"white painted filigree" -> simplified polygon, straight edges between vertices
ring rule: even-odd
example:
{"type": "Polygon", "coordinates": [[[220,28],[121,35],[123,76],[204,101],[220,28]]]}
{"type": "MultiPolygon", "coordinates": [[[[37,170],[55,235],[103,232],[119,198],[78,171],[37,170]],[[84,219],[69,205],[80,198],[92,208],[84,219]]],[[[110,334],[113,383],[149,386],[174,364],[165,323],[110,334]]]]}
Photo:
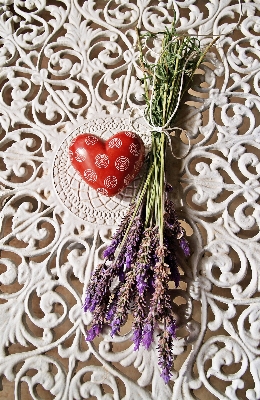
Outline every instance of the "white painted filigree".
{"type": "MultiPolygon", "coordinates": [[[[99,0],[24,1],[16,0],[1,0],[0,5],[0,156],[1,238],[0,300],[0,374],[5,377],[1,397],[7,397],[6,379],[13,384],[14,399],[52,398],[65,400],[93,398],[102,399],[202,399],[207,398],[256,400],[260,398],[259,307],[259,225],[260,221],[259,106],[260,102],[259,19],[260,4],[258,0],[241,1],[242,6],[235,0],[173,0],[158,2],[147,0],[99,0]],[[71,187],[64,173],[64,164],[57,165],[60,150],[68,135],[88,122],[89,132],[95,133],[97,117],[110,120],[109,132],[115,132],[121,120],[130,118],[127,109],[143,108],[142,73],[137,64],[135,26],[155,33],[169,27],[175,15],[178,33],[199,35],[203,47],[210,43],[212,36],[220,36],[195,77],[193,87],[181,106],[175,125],[186,132],[192,142],[189,153],[187,142],[177,128],[172,139],[172,150],[179,159],[167,153],[167,174],[175,189],[174,196],[180,218],[191,226],[193,232],[189,238],[193,251],[187,265],[182,265],[182,281],[179,289],[172,289],[173,305],[180,329],[173,349],[175,360],[172,380],[168,386],[163,383],[157,365],[156,342],[152,350],[134,351],[129,332],[131,315],[122,334],[111,338],[108,330],[92,343],[85,343],[84,333],[92,315],[81,312],[84,293],[92,270],[99,260],[119,217],[111,218],[110,225],[92,225],[84,216],[84,200],[79,202],[77,194],[67,196],[72,206],[77,205],[77,212],[69,211],[66,204],[66,187],[70,194],[71,187]],[[240,28],[236,27],[242,7],[240,28]],[[59,186],[53,174],[64,182],[59,186]]],[[[160,42],[147,40],[149,57],[154,57],[160,42]]]]}

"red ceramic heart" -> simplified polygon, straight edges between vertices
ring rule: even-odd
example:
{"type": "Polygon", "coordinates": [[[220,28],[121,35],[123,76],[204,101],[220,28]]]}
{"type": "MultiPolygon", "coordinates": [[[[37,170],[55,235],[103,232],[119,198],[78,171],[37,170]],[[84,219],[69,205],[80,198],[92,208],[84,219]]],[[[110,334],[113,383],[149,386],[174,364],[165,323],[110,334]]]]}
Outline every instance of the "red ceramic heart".
{"type": "Polygon", "coordinates": [[[106,141],[92,134],[82,134],[73,139],[70,145],[69,150],[70,161],[74,168],[78,171],[85,182],[99,193],[110,197],[115,195],[125,188],[138,174],[143,164],[145,155],[145,149],[142,139],[134,133],[129,131],[124,131],[115,134],[106,141]]]}

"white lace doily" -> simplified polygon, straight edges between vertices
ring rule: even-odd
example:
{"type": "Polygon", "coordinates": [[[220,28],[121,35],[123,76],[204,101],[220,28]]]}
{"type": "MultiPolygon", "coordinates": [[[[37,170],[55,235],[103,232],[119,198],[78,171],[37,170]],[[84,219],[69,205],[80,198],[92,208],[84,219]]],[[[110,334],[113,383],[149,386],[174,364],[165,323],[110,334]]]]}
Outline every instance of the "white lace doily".
{"type": "Polygon", "coordinates": [[[124,215],[133,197],[137,193],[144,167],[136,178],[121,192],[117,195],[112,197],[103,196],[84,182],[80,176],[71,165],[69,157],[68,149],[71,142],[77,135],[84,133],[92,133],[106,140],[116,133],[125,130],[130,130],[134,131],[142,137],[147,152],[150,144],[150,135],[144,120],[139,118],[130,124],[130,120],[125,116],[107,116],[89,120],[87,120],[84,124],[72,131],[60,145],[55,156],[53,166],[53,183],[57,194],[60,200],[72,213],[86,222],[101,225],[107,225],[111,226],[119,223],[119,222],[124,215]]]}

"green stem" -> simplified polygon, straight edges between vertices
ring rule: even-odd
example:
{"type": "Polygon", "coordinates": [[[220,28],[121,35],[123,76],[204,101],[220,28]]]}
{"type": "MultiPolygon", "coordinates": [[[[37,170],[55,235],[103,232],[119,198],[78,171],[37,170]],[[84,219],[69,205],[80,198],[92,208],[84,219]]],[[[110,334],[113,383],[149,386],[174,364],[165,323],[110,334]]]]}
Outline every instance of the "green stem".
{"type": "Polygon", "coordinates": [[[154,209],[155,198],[156,188],[156,184],[154,179],[153,181],[151,190],[149,187],[149,194],[148,192],[147,197],[146,214],[145,227],[146,229],[149,225],[149,223],[150,217],[154,209]]]}
{"type": "MultiPolygon", "coordinates": [[[[158,167],[157,150],[157,142],[156,133],[154,132],[152,133],[153,139],[152,143],[153,157],[153,163],[155,167],[154,172],[154,182],[156,189],[156,197],[158,197],[158,167]]],[[[158,221],[158,207],[155,207],[155,221],[158,221]]]]}
{"type": "MultiPolygon", "coordinates": [[[[138,197],[141,190],[141,188],[143,188],[145,180],[146,182],[147,176],[147,168],[148,168],[146,165],[146,169],[143,175],[140,183],[137,190],[135,195],[132,200],[130,204],[131,205],[136,202],[137,198],[138,197]]],[[[149,164],[147,165],[151,165],[150,160],[148,162],[149,164]]]]}
{"type": "Polygon", "coordinates": [[[168,88],[168,84],[166,83],[164,84],[164,88],[163,105],[163,126],[164,126],[166,122],[166,118],[167,104],[167,98],[168,88]]]}
{"type": "Polygon", "coordinates": [[[148,186],[150,182],[150,179],[155,167],[154,165],[151,165],[144,185],[138,198],[138,200],[136,206],[134,210],[133,215],[130,221],[119,248],[119,252],[118,255],[120,253],[124,245],[127,238],[127,236],[135,218],[145,194],[147,190],[148,186]]]}
{"type": "Polygon", "coordinates": [[[168,113],[168,118],[170,117],[172,113],[174,108],[176,105],[176,101],[177,101],[180,88],[179,82],[181,79],[181,74],[178,74],[179,60],[179,56],[181,56],[183,51],[184,43],[182,43],[182,44],[179,48],[176,57],[176,61],[175,68],[171,85],[170,93],[168,99],[168,105],[167,109],[168,113]],[[172,103],[172,98],[174,93],[177,93],[177,95],[174,95],[174,100],[172,103]],[[169,111],[173,110],[172,111],[172,112],[169,111]],[[177,91],[176,89],[177,87],[177,91]]]}
{"type": "Polygon", "coordinates": [[[209,50],[219,38],[219,36],[218,36],[211,42],[201,54],[196,64],[195,68],[193,68],[193,71],[189,79],[186,83],[185,85],[180,99],[181,99],[186,91],[187,91],[191,84],[191,82],[196,71],[199,67],[203,60],[206,54],[209,50]]]}
{"type": "Polygon", "coordinates": [[[136,29],[137,39],[137,43],[140,55],[140,58],[141,66],[143,70],[144,75],[144,79],[145,93],[148,100],[149,97],[149,92],[147,83],[146,78],[145,72],[144,57],[143,55],[141,41],[140,36],[140,32],[138,28],[136,26],[135,31],[136,29]]]}
{"type": "Polygon", "coordinates": [[[179,91],[178,91],[180,79],[180,77],[179,76],[177,80],[174,80],[174,84],[171,88],[169,98],[167,110],[167,121],[171,116],[172,114],[174,109],[176,106],[176,101],[178,97],[179,91]],[[172,100],[172,97],[174,97],[174,101],[170,101],[172,100]]]}
{"type": "Polygon", "coordinates": [[[159,226],[160,244],[162,247],[164,242],[163,237],[163,232],[164,204],[164,161],[165,141],[165,135],[166,134],[162,133],[161,137],[160,166],[160,213],[159,226]]]}

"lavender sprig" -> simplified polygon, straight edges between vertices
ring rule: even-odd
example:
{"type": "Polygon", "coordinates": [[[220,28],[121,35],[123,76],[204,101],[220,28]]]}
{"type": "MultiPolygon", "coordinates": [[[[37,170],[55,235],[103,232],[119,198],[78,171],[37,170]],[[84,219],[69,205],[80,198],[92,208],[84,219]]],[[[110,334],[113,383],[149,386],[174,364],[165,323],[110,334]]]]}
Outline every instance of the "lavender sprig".
{"type": "Polygon", "coordinates": [[[140,296],[144,294],[147,289],[150,275],[150,268],[152,267],[153,259],[152,261],[153,253],[153,245],[152,241],[154,233],[152,229],[149,228],[144,231],[142,240],[139,249],[136,262],[137,266],[137,288],[140,296]]]}
{"type": "Polygon", "coordinates": [[[127,272],[126,276],[125,281],[121,286],[118,292],[116,308],[115,306],[114,310],[114,314],[111,320],[111,336],[114,336],[118,332],[120,328],[126,321],[129,311],[131,302],[135,287],[135,273],[134,268],[127,272]]]}
{"type": "Polygon", "coordinates": [[[159,360],[158,363],[161,369],[161,377],[164,379],[165,383],[168,383],[172,375],[171,370],[173,362],[173,354],[172,350],[176,336],[176,327],[175,320],[171,317],[173,316],[169,316],[165,318],[165,323],[164,330],[160,334],[158,345],[158,356],[159,360]]]}
{"type": "Polygon", "coordinates": [[[132,339],[134,343],[134,350],[138,350],[142,342],[143,326],[143,322],[146,316],[146,300],[144,296],[140,296],[139,292],[137,290],[136,295],[134,300],[133,313],[134,320],[133,325],[133,334],[132,339]]]}
{"type": "MultiPolygon", "coordinates": [[[[132,311],[133,319],[132,337],[135,351],[142,345],[148,350],[154,340],[155,331],[159,332],[158,349],[158,362],[161,369],[161,376],[167,384],[172,377],[171,370],[174,361],[173,348],[176,335],[176,325],[169,285],[170,280],[174,281],[177,288],[180,280],[179,265],[182,257],[187,257],[191,254],[185,233],[178,219],[173,202],[166,197],[171,188],[165,181],[165,165],[166,143],[164,128],[174,126],[174,120],[181,98],[189,87],[195,71],[203,59],[205,53],[200,52],[198,40],[184,35],[178,36],[173,25],[170,30],[165,29],[161,53],[156,64],[146,60],[142,52],[142,41],[137,29],[137,42],[140,52],[140,64],[144,74],[145,101],[147,105],[145,116],[150,124],[162,128],[151,132],[152,148],[148,158],[148,168],[135,201],[113,237],[111,243],[104,252],[104,261],[93,273],[87,290],[84,310],[90,310],[93,314],[92,324],[87,333],[86,340],[93,340],[102,330],[105,325],[111,326],[111,336],[117,334],[127,319],[128,313],[132,311]],[[152,92],[148,86],[149,81],[153,86],[152,92]]],[[[151,38],[157,36],[150,33],[151,38]]]]}
{"type": "Polygon", "coordinates": [[[122,241],[124,237],[125,233],[130,221],[133,211],[134,207],[133,203],[129,208],[128,212],[126,214],[117,230],[113,236],[110,244],[105,250],[103,253],[103,256],[105,259],[112,260],[114,259],[114,255],[116,250],[122,241]]]}

